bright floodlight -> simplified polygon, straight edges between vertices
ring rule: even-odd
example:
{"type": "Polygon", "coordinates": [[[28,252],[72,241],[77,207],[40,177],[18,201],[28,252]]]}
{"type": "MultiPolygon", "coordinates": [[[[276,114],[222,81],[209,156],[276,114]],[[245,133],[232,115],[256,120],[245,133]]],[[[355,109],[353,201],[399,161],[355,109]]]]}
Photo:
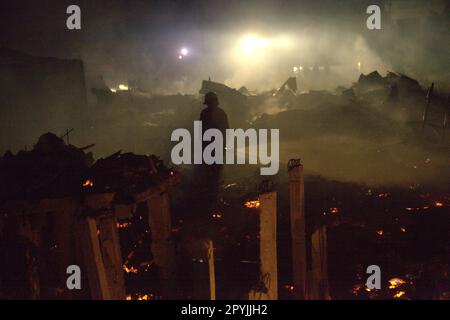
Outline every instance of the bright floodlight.
{"type": "Polygon", "coordinates": [[[180,52],[181,54],[181,55],[185,56],[188,55],[189,51],[187,48],[182,48],[180,52]]]}
{"type": "Polygon", "coordinates": [[[269,40],[267,39],[249,34],[241,38],[241,50],[242,50],[244,54],[252,54],[256,52],[258,50],[266,48],[269,46],[269,40]]]}

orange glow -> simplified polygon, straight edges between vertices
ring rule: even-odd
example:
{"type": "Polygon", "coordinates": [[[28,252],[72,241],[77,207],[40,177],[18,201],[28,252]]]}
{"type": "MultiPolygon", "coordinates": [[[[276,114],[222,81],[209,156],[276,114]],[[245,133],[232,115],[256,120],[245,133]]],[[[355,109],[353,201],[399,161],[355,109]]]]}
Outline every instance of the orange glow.
{"type": "Polygon", "coordinates": [[[212,216],[213,218],[218,219],[222,218],[222,215],[219,213],[213,213],[212,216]]]}
{"type": "Polygon", "coordinates": [[[339,209],[335,207],[329,209],[330,213],[335,214],[339,212],[339,209]]]}
{"type": "Polygon", "coordinates": [[[136,274],[138,273],[138,269],[132,266],[129,268],[125,265],[123,265],[123,268],[126,273],[132,273],[136,274]]]}
{"type": "Polygon", "coordinates": [[[89,179],[87,180],[83,183],[83,187],[93,187],[94,185],[94,184],[93,180],[89,179]]]}
{"type": "Polygon", "coordinates": [[[433,204],[437,207],[443,207],[444,205],[444,203],[442,202],[436,202],[433,204]]]}
{"type": "Polygon", "coordinates": [[[150,294],[142,293],[139,292],[134,294],[133,295],[129,294],[126,296],[126,300],[150,300],[154,297],[156,297],[153,294],[149,293],[150,294]]]}
{"type": "Polygon", "coordinates": [[[395,298],[399,298],[405,295],[406,293],[404,291],[400,291],[396,293],[393,297],[395,298]]]}
{"type": "Polygon", "coordinates": [[[116,226],[120,229],[127,228],[131,225],[131,222],[117,222],[116,226]]]}
{"type": "Polygon", "coordinates": [[[405,280],[404,280],[400,278],[393,278],[389,280],[389,289],[394,289],[404,284],[405,284],[405,280]]]}
{"type": "Polygon", "coordinates": [[[376,233],[380,236],[382,236],[384,234],[384,230],[380,229],[381,230],[376,230],[376,233]]]}
{"type": "Polygon", "coordinates": [[[256,209],[260,207],[260,201],[258,200],[254,200],[252,201],[247,201],[244,205],[246,206],[244,207],[251,208],[256,208],[256,209]]]}

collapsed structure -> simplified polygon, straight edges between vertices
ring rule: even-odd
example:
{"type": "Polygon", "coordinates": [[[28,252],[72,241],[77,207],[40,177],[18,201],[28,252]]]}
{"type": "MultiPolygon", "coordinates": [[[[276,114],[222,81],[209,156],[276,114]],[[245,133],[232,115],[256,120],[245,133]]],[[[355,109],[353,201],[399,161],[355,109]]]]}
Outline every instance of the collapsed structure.
{"type": "Polygon", "coordinates": [[[160,269],[162,279],[168,279],[173,271],[173,256],[167,256],[170,227],[170,208],[168,202],[169,194],[178,181],[178,173],[169,169],[155,156],[142,156],[118,152],[106,158],[94,162],[91,154],[84,153],[87,148],[79,148],[69,145],[52,133],[42,135],[33,150],[20,152],[16,155],[8,153],[0,159],[0,175],[4,183],[0,192],[0,223],[2,231],[2,259],[10,263],[2,265],[1,280],[1,296],[10,299],[125,299],[125,293],[123,263],[117,226],[120,219],[125,219],[132,215],[138,204],[144,203],[147,207],[153,239],[153,256],[160,269]],[[81,290],[69,291],[66,286],[67,268],[72,265],[80,266],[83,274],[81,290]]]}

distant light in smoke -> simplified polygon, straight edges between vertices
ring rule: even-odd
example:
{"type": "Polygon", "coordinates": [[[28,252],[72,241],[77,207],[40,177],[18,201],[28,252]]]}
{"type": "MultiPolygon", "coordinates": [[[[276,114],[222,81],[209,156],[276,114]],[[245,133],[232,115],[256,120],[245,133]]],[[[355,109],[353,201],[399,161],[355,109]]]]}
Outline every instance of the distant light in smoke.
{"type": "Polygon", "coordinates": [[[187,48],[183,48],[180,50],[181,56],[187,56],[189,54],[189,50],[187,48]]]}
{"type": "Polygon", "coordinates": [[[127,85],[121,84],[119,86],[119,90],[127,91],[129,89],[127,85]]]}
{"type": "Polygon", "coordinates": [[[248,34],[241,38],[240,43],[241,50],[243,54],[249,55],[253,54],[257,51],[267,48],[269,45],[269,40],[266,38],[250,34],[248,34]]]}
{"type": "Polygon", "coordinates": [[[183,58],[182,54],[181,56],[180,54],[178,57],[179,60],[182,60],[183,58]]]}
{"type": "Polygon", "coordinates": [[[298,69],[295,65],[293,68],[293,72],[295,73],[299,70],[298,69]]]}

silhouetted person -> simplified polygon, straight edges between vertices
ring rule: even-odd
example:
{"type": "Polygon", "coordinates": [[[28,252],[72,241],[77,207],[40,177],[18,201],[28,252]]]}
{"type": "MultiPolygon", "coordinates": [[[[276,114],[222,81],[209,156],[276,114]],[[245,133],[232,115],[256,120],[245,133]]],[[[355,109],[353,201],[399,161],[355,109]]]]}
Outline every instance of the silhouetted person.
{"type": "Polygon", "coordinates": [[[225,112],[219,106],[219,101],[217,95],[213,92],[208,92],[205,96],[204,103],[207,107],[202,110],[200,117],[202,124],[203,132],[211,128],[219,129],[222,133],[225,138],[225,130],[229,128],[228,118],[225,112]]]}
{"type": "MultiPolygon", "coordinates": [[[[217,208],[219,191],[222,178],[223,164],[212,164],[210,165],[204,164],[199,167],[195,178],[200,185],[199,192],[199,199],[202,208],[199,213],[201,214],[202,219],[211,219],[211,216],[217,208]]],[[[204,132],[209,129],[217,129],[221,131],[223,135],[223,140],[225,144],[226,131],[229,127],[228,118],[225,112],[219,106],[219,101],[217,95],[213,92],[208,92],[204,98],[204,103],[207,107],[201,111],[200,119],[202,122],[202,131],[204,132]]],[[[211,143],[213,141],[203,142],[203,149],[211,143]]],[[[225,158],[225,149],[223,155],[225,158]]]]}

